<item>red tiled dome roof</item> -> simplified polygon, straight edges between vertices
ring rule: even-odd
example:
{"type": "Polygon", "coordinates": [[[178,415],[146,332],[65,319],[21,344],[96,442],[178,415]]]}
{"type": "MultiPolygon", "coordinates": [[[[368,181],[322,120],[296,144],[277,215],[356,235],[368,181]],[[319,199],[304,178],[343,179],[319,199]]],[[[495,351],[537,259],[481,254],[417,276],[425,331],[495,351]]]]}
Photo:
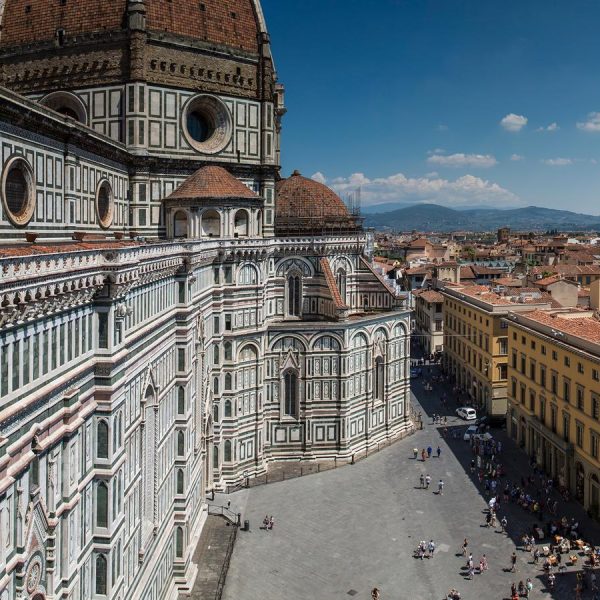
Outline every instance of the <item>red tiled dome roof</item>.
{"type": "Polygon", "coordinates": [[[291,177],[278,181],[276,188],[276,218],[280,220],[298,219],[313,222],[350,221],[351,217],[346,206],[337,194],[325,185],[314,180],[302,176],[298,171],[294,171],[291,177]]]}
{"type": "Polygon", "coordinates": [[[332,190],[325,185],[314,180],[301,176],[298,171],[294,171],[291,177],[279,181],[276,186],[276,230],[278,235],[299,235],[331,231],[354,231],[360,228],[357,217],[351,215],[340,197],[332,190]]]}
{"type": "Polygon", "coordinates": [[[178,199],[223,198],[248,199],[258,199],[259,196],[226,170],[218,166],[204,166],[196,171],[168,196],[168,200],[178,199]]]}
{"type": "MultiPolygon", "coordinates": [[[[126,27],[127,0],[69,0],[64,4],[55,0],[29,0],[25,3],[20,0],[6,0],[1,26],[0,45],[4,47],[55,39],[57,29],[64,29],[66,37],[108,31],[120,31],[126,27]]],[[[146,14],[146,29],[194,38],[211,43],[231,47],[256,54],[258,50],[259,19],[255,6],[255,0],[184,0],[145,0],[146,14]]]]}

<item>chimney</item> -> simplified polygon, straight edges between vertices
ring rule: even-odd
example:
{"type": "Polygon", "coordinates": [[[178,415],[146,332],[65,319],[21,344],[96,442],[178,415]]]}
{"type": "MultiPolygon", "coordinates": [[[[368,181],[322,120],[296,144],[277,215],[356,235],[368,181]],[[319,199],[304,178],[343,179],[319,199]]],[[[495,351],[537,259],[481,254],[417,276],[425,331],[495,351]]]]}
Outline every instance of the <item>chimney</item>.
{"type": "Polygon", "coordinates": [[[590,308],[596,310],[600,310],[600,279],[593,281],[590,285],[590,308]]]}

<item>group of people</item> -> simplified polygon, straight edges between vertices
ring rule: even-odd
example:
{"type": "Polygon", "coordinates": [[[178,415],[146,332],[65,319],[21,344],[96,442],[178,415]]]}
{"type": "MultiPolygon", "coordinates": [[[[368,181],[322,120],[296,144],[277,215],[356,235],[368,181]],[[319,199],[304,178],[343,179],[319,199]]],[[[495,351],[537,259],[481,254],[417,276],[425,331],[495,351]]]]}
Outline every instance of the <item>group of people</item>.
{"type": "Polygon", "coordinates": [[[425,558],[431,558],[434,556],[435,548],[435,544],[433,540],[428,541],[422,540],[417,547],[415,551],[415,558],[418,558],[422,560],[425,558]]]}
{"type": "Polygon", "coordinates": [[[523,580],[519,581],[518,586],[514,581],[511,585],[511,600],[518,600],[523,597],[528,598],[530,597],[530,594],[533,589],[533,585],[531,579],[527,578],[526,582],[523,582],[523,580]]]}
{"type": "Polygon", "coordinates": [[[274,525],[274,520],[273,516],[269,516],[267,514],[263,520],[263,525],[265,530],[272,530],[274,525]]]}
{"type": "MultiPolygon", "coordinates": [[[[422,462],[424,462],[433,455],[433,448],[429,445],[427,449],[423,448],[421,451],[421,458],[422,462]]],[[[413,450],[413,455],[415,460],[417,460],[419,454],[419,450],[415,447],[413,450]]],[[[439,445],[438,445],[436,450],[436,454],[439,459],[441,454],[441,449],[439,445]]]]}

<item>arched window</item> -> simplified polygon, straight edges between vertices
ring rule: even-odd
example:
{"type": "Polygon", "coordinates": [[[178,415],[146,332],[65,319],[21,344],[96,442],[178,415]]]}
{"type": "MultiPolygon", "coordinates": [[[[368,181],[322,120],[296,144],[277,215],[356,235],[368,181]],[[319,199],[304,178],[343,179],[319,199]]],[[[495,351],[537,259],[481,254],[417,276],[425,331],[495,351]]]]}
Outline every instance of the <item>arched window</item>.
{"type": "Polygon", "coordinates": [[[96,525],[99,527],[108,527],[108,488],[107,483],[101,482],[97,484],[96,491],[96,525]]]}
{"type": "Polygon", "coordinates": [[[215,210],[208,210],[202,213],[201,222],[202,235],[206,237],[219,237],[221,234],[221,217],[219,213],[215,210]]]}
{"type": "Polygon", "coordinates": [[[346,271],[342,268],[338,268],[336,275],[336,281],[337,285],[342,301],[346,304],[346,271]]]}
{"type": "Polygon", "coordinates": [[[178,406],[177,410],[178,414],[182,415],[185,414],[186,410],[185,403],[185,391],[183,387],[182,386],[178,386],[178,402],[177,406],[178,406]]]}
{"type": "Polygon", "coordinates": [[[284,415],[297,418],[298,414],[298,378],[296,373],[292,371],[287,371],[284,376],[284,415]]]}
{"type": "Polygon", "coordinates": [[[301,277],[297,274],[293,274],[287,277],[287,292],[288,314],[290,316],[300,316],[301,312],[301,277]]]}
{"type": "Polygon", "coordinates": [[[213,393],[215,394],[219,394],[219,381],[218,377],[215,377],[213,380],[213,393]]]}
{"type": "Polygon", "coordinates": [[[224,461],[227,462],[231,462],[231,441],[227,439],[224,443],[224,461]]]}
{"type": "Polygon", "coordinates": [[[232,388],[232,377],[230,373],[226,373],[225,378],[225,390],[231,390],[232,388]]]}
{"type": "Polygon", "coordinates": [[[374,397],[378,400],[384,400],[385,392],[385,381],[384,366],[384,362],[382,357],[377,357],[375,361],[375,370],[374,393],[374,397]]]}
{"type": "Polygon", "coordinates": [[[213,445],[213,467],[214,469],[218,469],[219,465],[219,450],[217,445],[213,445]]]}
{"type": "Polygon", "coordinates": [[[218,423],[219,421],[219,408],[217,404],[213,405],[213,421],[214,423],[218,423]]]}
{"type": "Polygon", "coordinates": [[[107,595],[107,561],[105,555],[100,554],[96,557],[95,572],[95,593],[101,595],[107,595]]]}
{"type": "Polygon", "coordinates": [[[253,266],[248,264],[243,266],[239,271],[238,282],[239,285],[256,285],[258,281],[258,274],[256,268],[253,266]]]}
{"type": "Polygon", "coordinates": [[[188,238],[188,216],[186,212],[182,210],[178,210],[174,216],[174,238],[188,238]]]}
{"type": "Polygon", "coordinates": [[[234,237],[247,237],[249,234],[249,219],[247,211],[243,210],[238,210],[235,215],[234,220],[234,237]]]}
{"type": "Polygon", "coordinates": [[[35,456],[31,463],[30,470],[30,488],[32,491],[39,487],[39,457],[35,456]]]}
{"type": "Polygon", "coordinates": [[[109,434],[109,430],[107,422],[103,420],[99,420],[97,424],[96,436],[97,452],[97,458],[108,458],[109,434]]]}
{"type": "Polygon", "coordinates": [[[224,347],[224,360],[228,361],[232,360],[232,346],[231,342],[225,342],[224,347]]]}
{"type": "Polygon", "coordinates": [[[122,410],[119,414],[118,421],[119,426],[118,427],[119,436],[118,437],[118,444],[120,448],[122,446],[123,430],[123,415],[122,410]]]}
{"type": "Polygon", "coordinates": [[[213,348],[213,361],[216,366],[217,363],[218,365],[220,360],[219,353],[219,349],[218,345],[215,345],[213,348]]]}
{"type": "Polygon", "coordinates": [[[184,542],[184,533],[182,527],[177,527],[176,532],[176,558],[183,558],[184,542]]]}
{"type": "Polygon", "coordinates": [[[178,469],[177,471],[176,492],[178,494],[183,494],[184,492],[184,473],[183,469],[178,469]]]}
{"type": "Polygon", "coordinates": [[[185,436],[183,431],[179,431],[177,437],[177,455],[181,457],[185,455],[185,436]]]}
{"type": "Polygon", "coordinates": [[[231,417],[232,410],[231,409],[231,402],[230,400],[226,400],[225,402],[224,409],[224,416],[227,417],[231,417]]]}

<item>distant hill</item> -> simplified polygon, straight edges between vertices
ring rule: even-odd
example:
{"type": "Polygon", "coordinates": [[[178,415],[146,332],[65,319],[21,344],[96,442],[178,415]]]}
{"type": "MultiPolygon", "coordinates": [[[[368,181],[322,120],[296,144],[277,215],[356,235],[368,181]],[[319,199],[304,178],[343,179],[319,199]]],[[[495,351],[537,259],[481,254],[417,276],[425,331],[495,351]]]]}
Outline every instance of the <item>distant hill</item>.
{"type": "Polygon", "coordinates": [[[435,204],[421,204],[381,213],[363,213],[365,218],[365,226],[374,228],[401,231],[417,230],[422,231],[452,231],[459,230],[482,231],[491,231],[503,226],[507,226],[515,230],[548,230],[555,229],[566,231],[600,230],[600,216],[595,216],[567,211],[532,206],[516,209],[504,210],[479,208],[459,211],[435,204]]]}

